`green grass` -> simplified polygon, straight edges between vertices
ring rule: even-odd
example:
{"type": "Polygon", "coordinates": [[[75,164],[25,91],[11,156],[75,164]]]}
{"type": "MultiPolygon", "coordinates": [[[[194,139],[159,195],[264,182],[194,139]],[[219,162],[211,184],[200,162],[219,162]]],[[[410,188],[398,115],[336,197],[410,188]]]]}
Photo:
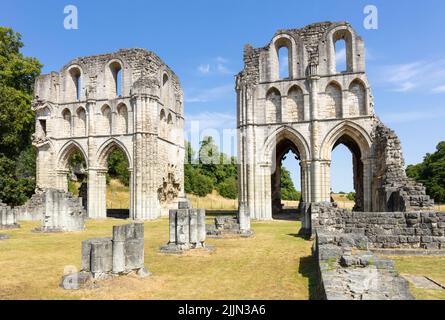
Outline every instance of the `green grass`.
{"type": "Polygon", "coordinates": [[[299,223],[292,221],[281,221],[262,223],[253,223],[256,237],[245,239],[208,239],[207,243],[216,247],[216,251],[212,253],[198,251],[181,255],[166,255],[158,253],[158,247],[168,242],[168,220],[164,218],[159,220],[145,223],[145,262],[147,267],[154,275],[148,278],[124,277],[101,283],[100,288],[92,290],[66,291],[58,287],[65,267],[71,265],[80,267],[82,240],[95,237],[110,236],[113,225],[127,223],[121,220],[88,221],[86,232],[55,234],[32,233],[31,229],[39,223],[22,223],[22,229],[2,232],[12,235],[11,239],[0,241],[0,269],[2,273],[0,280],[0,299],[243,299],[307,299],[314,296],[316,269],[315,261],[311,256],[311,242],[296,236],[300,227],[299,223]]]}
{"type": "MultiPolygon", "coordinates": [[[[442,284],[445,284],[445,257],[419,256],[412,257],[406,256],[395,256],[389,258],[395,261],[397,271],[401,274],[408,274],[429,277],[442,284]]],[[[410,288],[413,295],[420,300],[445,300],[445,290],[433,290],[417,289],[410,283],[410,288]]]]}

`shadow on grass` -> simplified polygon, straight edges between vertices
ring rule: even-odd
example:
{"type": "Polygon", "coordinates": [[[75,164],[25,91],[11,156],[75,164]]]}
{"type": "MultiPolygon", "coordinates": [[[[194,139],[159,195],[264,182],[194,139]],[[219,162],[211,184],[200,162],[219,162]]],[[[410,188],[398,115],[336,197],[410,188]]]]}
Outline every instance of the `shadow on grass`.
{"type": "Polygon", "coordinates": [[[318,268],[316,258],[312,256],[301,257],[299,265],[299,273],[305,277],[309,280],[308,288],[309,292],[309,300],[321,300],[321,296],[319,291],[318,268]]]}

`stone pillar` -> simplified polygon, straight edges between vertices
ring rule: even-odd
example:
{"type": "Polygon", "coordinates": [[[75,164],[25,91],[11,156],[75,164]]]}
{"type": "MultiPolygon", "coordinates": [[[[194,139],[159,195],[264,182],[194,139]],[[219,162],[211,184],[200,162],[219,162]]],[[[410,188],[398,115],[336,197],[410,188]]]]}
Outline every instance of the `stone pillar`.
{"type": "Polygon", "coordinates": [[[369,159],[362,159],[363,165],[363,196],[364,202],[363,204],[364,208],[364,212],[371,212],[373,211],[372,204],[372,159],[367,158],[369,159]]]}
{"type": "Polygon", "coordinates": [[[127,235],[126,234],[126,230],[125,226],[113,226],[113,232],[112,253],[113,251],[112,258],[112,272],[116,274],[121,273],[125,271],[125,243],[127,235]]]}
{"type": "Polygon", "coordinates": [[[106,169],[97,169],[90,168],[88,171],[88,217],[94,219],[103,219],[107,217],[106,208],[106,169]]]}

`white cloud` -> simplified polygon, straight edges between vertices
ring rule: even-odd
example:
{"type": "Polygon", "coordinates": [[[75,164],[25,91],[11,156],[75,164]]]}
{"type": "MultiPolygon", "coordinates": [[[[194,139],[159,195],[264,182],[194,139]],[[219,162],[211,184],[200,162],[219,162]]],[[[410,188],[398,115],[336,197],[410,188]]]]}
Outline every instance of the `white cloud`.
{"type": "Polygon", "coordinates": [[[389,87],[389,91],[398,92],[408,92],[418,90],[428,93],[441,93],[445,92],[445,86],[442,85],[445,81],[445,59],[438,60],[422,60],[409,63],[385,66],[380,67],[378,71],[378,82],[382,85],[389,87]]]}
{"type": "Polygon", "coordinates": [[[337,52],[336,57],[336,63],[339,64],[346,64],[346,50],[347,49],[343,48],[341,50],[337,52]]]}
{"type": "Polygon", "coordinates": [[[441,86],[436,87],[431,91],[434,93],[445,93],[445,85],[441,85],[441,86]]]}
{"type": "Polygon", "coordinates": [[[197,93],[190,95],[187,94],[187,90],[185,93],[185,102],[192,103],[201,103],[213,101],[217,100],[222,98],[228,94],[233,93],[234,95],[234,84],[228,84],[222,86],[214,87],[209,89],[203,90],[197,93]]]}
{"type": "Polygon", "coordinates": [[[229,64],[229,60],[225,58],[219,56],[215,58],[213,58],[211,63],[207,63],[201,64],[198,68],[199,73],[203,75],[215,74],[219,75],[223,75],[234,74],[234,73],[227,65],[229,64]]]}
{"type": "Polygon", "coordinates": [[[208,74],[210,71],[210,65],[208,64],[203,65],[205,64],[201,65],[198,67],[198,71],[202,74],[208,74]]]}
{"type": "Polygon", "coordinates": [[[212,129],[218,130],[227,129],[232,129],[236,127],[236,117],[233,113],[211,112],[206,112],[208,111],[197,114],[186,114],[186,130],[188,131],[190,130],[190,126],[193,122],[199,124],[199,130],[212,129]]]}

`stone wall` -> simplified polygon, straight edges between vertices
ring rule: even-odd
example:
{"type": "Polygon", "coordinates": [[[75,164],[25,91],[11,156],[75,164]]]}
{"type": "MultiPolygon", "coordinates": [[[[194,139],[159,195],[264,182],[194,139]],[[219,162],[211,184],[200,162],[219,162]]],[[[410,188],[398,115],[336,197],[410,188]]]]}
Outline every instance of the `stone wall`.
{"type": "Polygon", "coordinates": [[[51,189],[47,189],[44,194],[45,200],[45,208],[44,215],[42,219],[42,226],[35,231],[50,232],[81,231],[85,229],[86,212],[82,205],[82,198],[76,198],[70,193],[59,190],[51,189]]]}
{"type": "Polygon", "coordinates": [[[318,230],[324,230],[348,234],[364,235],[368,238],[370,248],[401,249],[434,249],[445,250],[445,213],[433,212],[352,212],[345,209],[341,209],[330,203],[320,204],[312,204],[310,210],[312,221],[313,229],[318,230]]]}
{"type": "Polygon", "coordinates": [[[433,210],[434,203],[426,193],[424,186],[407,177],[405,170],[405,164],[400,141],[394,131],[388,128],[377,119],[373,132],[373,149],[374,159],[372,190],[373,198],[373,210],[378,211],[405,212],[419,210],[433,210]]]}
{"type": "Polygon", "coordinates": [[[413,300],[414,298],[410,292],[408,283],[404,278],[400,277],[394,267],[394,262],[390,260],[379,258],[367,250],[368,243],[366,237],[353,234],[341,234],[323,231],[318,231],[314,249],[314,254],[318,262],[319,286],[319,293],[322,298],[328,300],[413,300]]]}

